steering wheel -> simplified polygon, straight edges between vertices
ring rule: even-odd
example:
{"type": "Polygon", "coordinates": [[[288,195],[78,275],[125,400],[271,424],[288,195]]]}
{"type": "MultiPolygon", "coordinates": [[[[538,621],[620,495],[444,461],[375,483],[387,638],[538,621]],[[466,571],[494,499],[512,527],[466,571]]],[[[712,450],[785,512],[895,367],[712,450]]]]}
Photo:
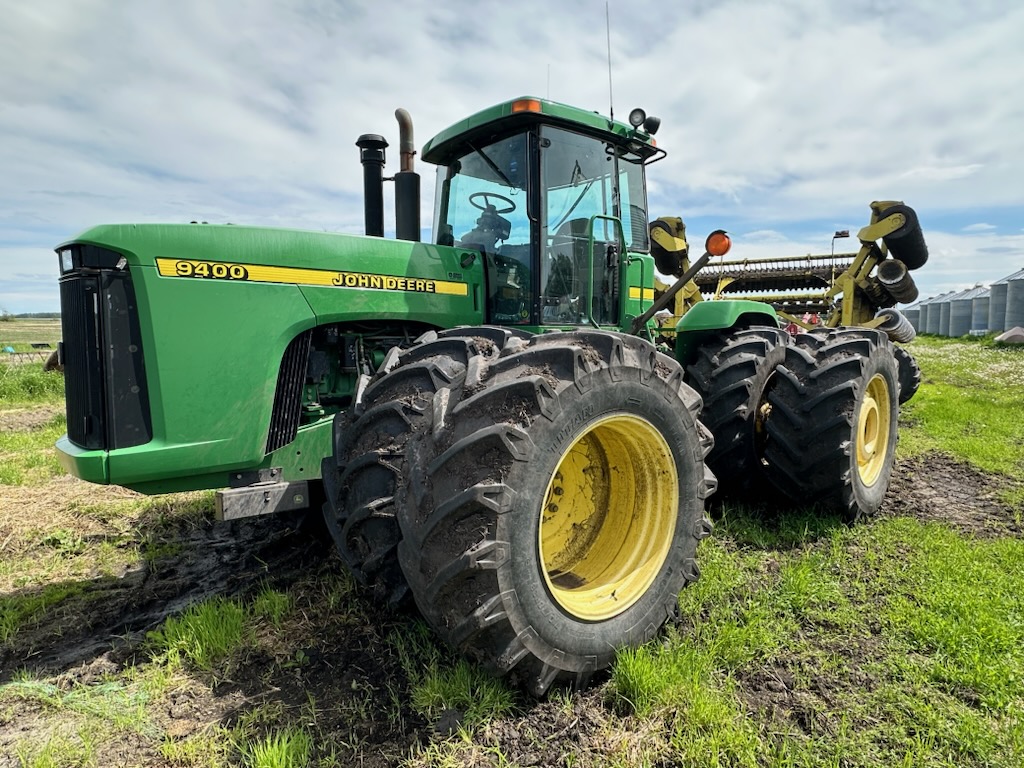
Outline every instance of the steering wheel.
{"type": "Polygon", "coordinates": [[[470,195],[468,199],[471,205],[481,211],[486,211],[491,204],[489,202],[491,198],[506,204],[506,207],[500,208],[495,207],[494,213],[501,214],[513,212],[516,208],[516,203],[507,197],[499,194],[487,192],[478,192],[470,195]],[[483,204],[476,201],[482,198],[483,204]]]}

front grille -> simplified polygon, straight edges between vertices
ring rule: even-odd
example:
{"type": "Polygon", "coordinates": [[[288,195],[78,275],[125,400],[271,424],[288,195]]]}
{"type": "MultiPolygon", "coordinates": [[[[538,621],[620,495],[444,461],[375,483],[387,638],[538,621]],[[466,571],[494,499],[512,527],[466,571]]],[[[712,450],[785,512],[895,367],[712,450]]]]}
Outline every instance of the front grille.
{"type": "Polygon", "coordinates": [[[153,438],[138,313],[130,271],[122,268],[88,268],[102,258],[103,266],[119,259],[118,254],[91,246],[75,246],[77,270],[64,275],[60,281],[62,328],[68,437],[75,444],[90,450],[108,450],[144,444],[153,438]]]}
{"type": "Polygon", "coordinates": [[[268,454],[295,440],[300,420],[302,388],[305,382],[307,366],[313,330],[311,329],[297,336],[288,346],[283,356],[279,373],[266,449],[268,454]]]}
{"type": "Polygon", "coordinates": [[[62,346],[65,368],[65,394],[68,437],[73,443],[87,449],[105,449],[104,424],[103,369],[100,360],[100,348],[98,321],[99,292],[97,276],[71,275],[60,280],[62,339],[62,346]]]}

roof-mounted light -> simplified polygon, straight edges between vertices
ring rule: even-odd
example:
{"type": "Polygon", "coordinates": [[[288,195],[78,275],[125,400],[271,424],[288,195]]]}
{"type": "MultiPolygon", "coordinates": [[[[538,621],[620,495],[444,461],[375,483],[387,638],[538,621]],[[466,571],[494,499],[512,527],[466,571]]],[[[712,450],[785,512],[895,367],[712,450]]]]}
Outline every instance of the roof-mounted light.
{"type": "Polygon", "coordinates": [[[636,129],[644,128],[642,129],[650,135],[654,135],[660,127],[661,119],[653,116],[648,116],[644,110],[640,108],[636,108],[631,111],[628,119],[630,124],[636,129]]]}
{"type": "Polygon", "coordinates": [[[520,99],[512,103],[511,109],[512,113],[527,112],[541,113],[542,109],[540,100],[534,99],[520,99]]]}

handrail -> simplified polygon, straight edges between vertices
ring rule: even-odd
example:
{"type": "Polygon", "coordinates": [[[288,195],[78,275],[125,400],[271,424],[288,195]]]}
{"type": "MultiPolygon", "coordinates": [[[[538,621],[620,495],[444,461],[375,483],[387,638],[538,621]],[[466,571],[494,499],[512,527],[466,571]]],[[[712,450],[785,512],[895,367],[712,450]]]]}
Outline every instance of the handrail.
{"type": "MultiPolygon", "coordinates": [[[[620,257],[619,265],[620,271],[622,266],[621,257],[626,251],[626,245],[624,237],[624,230],[621,220],[617,217],[600,214],[596,214],[590,217],[588,224],[588,273],[586,318],[589,323],[596,328],[602,328],[593,318],[593,304],[594,294],[593,290],[594,278],[594,224],[598,219],[612,222],[617,231],[620,257]]],[[[622,282],[620,273],[620,296],[622,282]]]]}

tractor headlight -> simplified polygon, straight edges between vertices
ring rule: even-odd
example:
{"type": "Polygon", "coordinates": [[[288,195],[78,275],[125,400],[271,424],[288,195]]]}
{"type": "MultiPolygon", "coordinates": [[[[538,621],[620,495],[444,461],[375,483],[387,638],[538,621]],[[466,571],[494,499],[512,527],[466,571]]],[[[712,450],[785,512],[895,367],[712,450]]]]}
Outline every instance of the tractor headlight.
{"type": "Polygon", "coordinates": [[[70,248],[59,251],[59,255],[61,274],[72,271],[74,267],[73,254],[72,250],[70,248]]]}

